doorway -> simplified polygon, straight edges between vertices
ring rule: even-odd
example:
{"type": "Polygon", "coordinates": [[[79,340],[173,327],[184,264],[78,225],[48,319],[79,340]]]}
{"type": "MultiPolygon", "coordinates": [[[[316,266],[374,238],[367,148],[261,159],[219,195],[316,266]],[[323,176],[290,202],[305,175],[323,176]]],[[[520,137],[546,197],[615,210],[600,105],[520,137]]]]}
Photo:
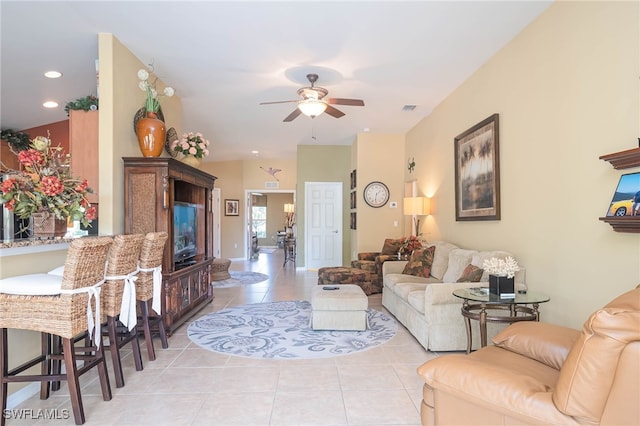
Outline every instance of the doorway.
{"type": "Polygon", "coordinates": [[[296,197],[296,190],[245,190],[246,215],[245,220],[246,224],[245,229],[245,251],[247,259],[255,259],[257,258],[260,247],[278,248],[278,240],[279,234],[285,230],[285,204],[293,204],[295,207],[296,197]]]}
{"type": "Polygon", "coordinates": [[[342,182],[305,182],[305,246],[306,266],[310,269],[316,269],[326,266],[338,266],[342,265],[342,182]]]}

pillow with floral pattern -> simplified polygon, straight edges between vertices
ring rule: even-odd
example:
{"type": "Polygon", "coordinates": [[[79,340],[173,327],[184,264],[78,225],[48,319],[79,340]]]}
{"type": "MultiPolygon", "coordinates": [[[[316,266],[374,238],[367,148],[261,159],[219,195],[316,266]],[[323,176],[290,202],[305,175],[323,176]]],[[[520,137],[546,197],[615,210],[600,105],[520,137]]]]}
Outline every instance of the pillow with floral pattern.
{"type": "Polygon", "coordinates": [[[471,264],[469,264],[463,271],[462,275],[460,277],[456,282],[479,282],[481,279],[484,271],[483,269],[471,264]]]}
{"type": "Polygon", "coordinates": [[[403,273],[404,274],[427,278],[430,276],[430,273],[433,262],[435,250],[435,245],[427,248],[415,250],[413,252],[410,259],[405,266],[403,273]]]}

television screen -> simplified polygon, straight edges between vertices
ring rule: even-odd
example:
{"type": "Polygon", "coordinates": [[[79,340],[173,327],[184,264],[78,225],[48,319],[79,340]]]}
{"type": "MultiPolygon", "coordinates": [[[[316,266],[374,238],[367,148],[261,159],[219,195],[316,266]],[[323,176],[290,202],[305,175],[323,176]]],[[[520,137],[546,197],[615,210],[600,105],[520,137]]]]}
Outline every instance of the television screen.
{"type": "Polygon", "coordinates": [[[607,216],[640,216],[640,172],[634,173],[622,175],[612,199],[611,203],[607,212],[607,216]]]}
{"type": "Polygon", "coordinates": [[[187,262],[197,255],[197,205],[183,202],[174,202],[174,263],[180,263],[187,262]]]}

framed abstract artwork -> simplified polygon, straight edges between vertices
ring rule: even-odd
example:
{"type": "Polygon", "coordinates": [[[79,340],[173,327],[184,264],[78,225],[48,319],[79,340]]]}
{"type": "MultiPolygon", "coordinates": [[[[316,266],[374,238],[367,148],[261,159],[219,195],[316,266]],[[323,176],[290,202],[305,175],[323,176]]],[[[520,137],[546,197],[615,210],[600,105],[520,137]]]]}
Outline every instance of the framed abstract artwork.
{"type": "Polygon", "coordinates": [[[225,216],[239,216],[239,200],[229,199],[225,199],[224,202],[225,208],[224,213],[225,211],[225,216]]]}
{"type": "Polygon", "coordinates": [[[500,220],[499,136],[499,123],[498,114],[494,114],[454,138],[455,150],[455,189],[456,221],[500,220]]]}

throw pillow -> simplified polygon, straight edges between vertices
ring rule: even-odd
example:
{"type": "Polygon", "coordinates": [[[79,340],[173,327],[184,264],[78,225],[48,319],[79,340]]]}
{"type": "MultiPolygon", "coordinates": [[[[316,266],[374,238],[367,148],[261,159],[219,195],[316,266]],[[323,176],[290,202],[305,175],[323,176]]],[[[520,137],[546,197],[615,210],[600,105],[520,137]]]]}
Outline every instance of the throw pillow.
{"type": "Polygon", "coordinates": [[[412,254],[410,259],[407,263],[402,273],[415,276],[427,278],[430,276],[431,269],[433,262],[435,250],[435,245],[424,249],[415,250],[412,254]]]}
{"type": "Polygon", "coordinates": [[[382,250],[380,254],[383,255],[396,255],[400,248],[403,242],[402,238],[398,239],[385,239],[385,241],[382,250]]]}
{"type": "Polygon", "coordinates": [[[456,282],[478,282],[481,280],[484,270],[474,265],[469,264],[464,270],[461,276],[456,282]]]}

